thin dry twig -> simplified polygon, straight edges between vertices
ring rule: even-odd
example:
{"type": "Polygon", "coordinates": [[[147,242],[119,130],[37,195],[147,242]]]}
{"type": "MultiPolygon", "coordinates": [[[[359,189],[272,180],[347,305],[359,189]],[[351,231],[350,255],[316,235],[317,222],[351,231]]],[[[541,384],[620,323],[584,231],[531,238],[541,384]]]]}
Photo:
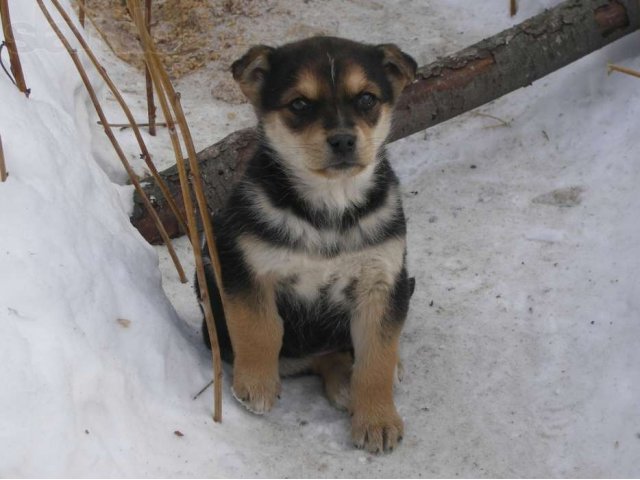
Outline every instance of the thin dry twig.
{"type": "Polygon", "coordinates": [[[481,112],[473,112],[473,115],[481,117],[489,118],[497,121],[501,124],[497,126],[511,127],[509,126],[511,126],[510,122],[506,121],[499,117],[489,114],[481,112]]]}
{"type": "Polygon", "coordinates": [[[627,74],[635,77],[640,78],[640,71],[612,64],[608,64],[608,74],[610,74],[614,71],[615,71],[627,74]]]}
{"type": "Polygon", "coordinates": [[[0,182],[5,182],[8,176],[8,174],[6,170],[5,160],[4,155],[2,142],[2,138],[0,135],[0,182]]]}
{"type": "MultiPolygon", "coordinates": [[[[83,8],[79,8],[79,19],[80,23],[83,28],[85,27],[85,9],[83,8]]],[[[86,0],[78,0],[78,4],[84,7],[86,3],[86,0]]]]}
{"type": "MultiPolygon", "coordinates": [[[[197,232],[196,219],[180,142],[175,132],[175,124],[171,110],[173,110],[180,128],[188,154],[191,177],[201,219],[204,226],[206,240],[213,265],[216,282],[221,285],[221,270],[210,218],[203,190],[198,164],[192,139],[179,99],[164,67],[161,63],[154,42],[146,29],[140,0],[127,0],[127,4],[139,34],[146,60],[171,137],[176,159],[189,227],[190,236],[195,258],[197,278],[200,286],[202,303],[205,311],[205,318],[211,342],[214,374],[214,421],[218,422],[222,420],[221,402],[222,398],[222,374],[220,352],[205,274],[202,252],[197,232]]],[[[224,309],[224,295],[221,296],[224,309]]]]}
{"type": "Polygon", "coordinates": [[[27,88],[20,60],[11,23],[8,0],[0,0],[0,14],[5,42],[10,58],[10,68],[15,80],[15,83],[20,92],[24,93],[28,98],[30,94],[30,89],[27,88]]]}
{"type": "MultiPolygon", "coordinates": [[[[122,130],[129,128],[132,128],[132,124],[128,123],[110,123],[109,125],[112,127],[116,128],[120,128],[122,130]]],[[[135,122],[134,126],[141,127],[147,127],[151,125],[148,123],[143,123],[135,122]]],[[[166,123],[162,122],[156,122],[155,125],[157,127],[167,127],[166,123]]],[[[102,125],[102,124],[99,120],[97,123],[98,125],[102,125]]]]}
{"type": "Polygon", "coordinates": [[[209,383],[202,388],[193,398],[193,400],[195,400],[211,386],[214,382],[213,378],[209,383]]]}
{"type": "MultiPolygon", "coordinates": [[[[87,43],[82,35],[75,26],[71,19],[64,9],[60,4],[58,0],[51,0],[53,4],[68,26],[97,70],[100,74],[121,107],[129,123],[127,126],[132,128],[141,151],[141,157],[145,162],[155,182],[156,182],[182,229],[186,232],[187,230],[186,222],[165,182],[160,176],[158,171],[153,162],[150,154],[140,131],[132,113],[117,87],[108,74],[106,69],[102,66],[87,43]]],[[[181,275],[181,281],[186,284],[187,278],[181,275]]]]}
{"type": "Polygon", "coordinates": [[[512,17],[516,15],[517,13],[517,0],[510,0],[510,14],[512,17]]]}
{"type": "MultiPolygon", "coordinates": [[[[147,97],[149,135],[156,136],[156,108],[154,102],[153,84],[148,66],[145,63],[145,74],[147,97]]],[[[151,0],[145,0],[145,25],[148,33],[151,34],[151,0]]]]}
{"type": "Polygon", "coordinates": [[[100,119],[103,123],[104,130],[129,176],[135,188],[142,197],[144,203],[155,223],[160,233],[167,245],[168,250],[181,279],[187,280],[182,267],[164,227],[158,215],[140,184],[119,143],[115,137],[112,130],[109,126],[102,108],[97,97],[96,93],[80,60],[75,49],[74,50],[62,32],[57,26],[43,2],[43,0],[36,0],[39,6],[48,22],[68,52],[81,77],[92,102],[100,119]]]}

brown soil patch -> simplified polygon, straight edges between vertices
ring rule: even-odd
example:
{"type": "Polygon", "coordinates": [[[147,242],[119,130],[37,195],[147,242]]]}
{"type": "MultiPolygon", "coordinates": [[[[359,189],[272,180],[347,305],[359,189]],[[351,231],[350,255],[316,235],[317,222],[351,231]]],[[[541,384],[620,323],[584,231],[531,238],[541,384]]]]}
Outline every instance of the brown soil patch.
{"type": "MultiPolygon", "coordinates": [[[[238,56],[236,46],[246,47],[245,37],[247,20],[256,19],[272,9],[271,0],[153,0],[152,5],[152,34],[163,56],[165,64],[171,76],[177,78],[203,66],[210,61],[220,61],[226,65],[238,56]]],[[[103,32],[117,56],[127,62],[142,68],[143,60],[135,30],[124,1],[120,0],[86,0],[87,7],[98,28],[103,32]]]]}
{"type": "MultiPolygon", "coordinates": [[[[247,102],[229,73],[230,65],[252,45],[260,43],[269,43],[277,44],[313,35],[332,33],[324,29],[296,21],[294,13],[317,7],[308,0],[296,3],[285,0],[152,0],[152,12],[151,31],[169,73],[173,79],[178,79],[198,70],[205,70],[211,86],[211,94],[214,98],[235,104],[247,102]],[[284,31],[276,26],[286,25],[284,31]]],[[[144,65],[136,33],[124,0],[85,0],[91,17],[115,54],[123,60],[142,69],[144,65]]]]}

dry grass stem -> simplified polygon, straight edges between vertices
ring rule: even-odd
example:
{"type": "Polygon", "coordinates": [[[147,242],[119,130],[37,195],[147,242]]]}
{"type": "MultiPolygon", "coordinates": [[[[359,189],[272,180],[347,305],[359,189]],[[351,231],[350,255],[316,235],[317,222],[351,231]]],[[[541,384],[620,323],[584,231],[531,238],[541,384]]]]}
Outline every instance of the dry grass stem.
{"type": "Polygon", "coordinates": [[[496,125],[499,126],[509,127],[511,126],[510,122],[506,121],[503,119],[499,117],[493,115],[480,112],[473,112],[473,115],[480,117],[483,117],[492,119],[498,121],[500,125],[496,125]]]}
{"type": "Polygon", "coordinates": [[[15,83],[19,90],[28,97],[31,91],[27,88],[20,60],[12,28],[8,3],[8,0],[0,0],[0,14],[5,42],[10,58],[10,65],[11,71],[15,79],[15,83]]]}
{"type": "Polygon", "coordinates": [[[220,352],[205,274],[201,248],[197,232],[197,227],[188,179],[181,148],[175,132],[175,124],[171,110],[175,113],[189,157],[192,184],[194,189],[200,215],[205,231],[205,235],[217,283],[221,285],[221,272],[210,218],[203,191],[195,150],[187,123],[179,101],[179,96],[174,90],[165,68],[161,63],[154,43],[146,28],[140,0],[127,0],[127,5],[136,25],[143,48],[146,60],[173,143],[183,196],[187,213],[189,228],[196,266],[196,272],[201,291],[201,298],[205,313],[205,318],[211,341],[214,373],[214,421],[220,422],[222,418],[221,404],[222,398],[222,374],[220,352]]]}
{"type": "Polygon", "coordinates": [[[2,138],[0,135],[0,182],[5,182],[8,176],[6,169],[5,161],[2,143],[2,138]]]}
{"type": "MultiPolygon", "coordinates": [[[[85,9],[83,8],[79,8],[79,19],[80,23],[83,28],[85,27],[85,9]]],[[[84,7],[86,3],[86,0],[78,0],[78,4],[84,7]]]]}
{"type": "Polygon", "coordinates": [[[100,119],[103,123],[104,130],[129,176],[134,186],[140,195],[149,213],[152,217],[168,249],[175,266],[182,281],[186,283],[186,276],[169,238],[159,217],[139,182],[121,147],[108,123],[95,91],[79,58],[76,51],[70,44],[64,35],[57,26],[44,4],[42,0],[36,0],[39,6],[48,22],[62,43],[69,54],[81,77],[92,102],[100,119]]]}
{"type": "Polygon", "coordinates": [[[512,17],[516,15],[517,13],[517,0],[510,0],[510,14],[512,17]]]}
{"type": "MultiPolygon", "coordinates": [[[[128,123],[110,123],[109,125],[112,127],[116,128],[120,128],[122,130],[133,127],[132,126],[132,124],[128,123]]],[[[147,123],[141,123],[137,122],[133,125],[136,125],[138,127],[147,127],[151,124],[147,123]]],[[[166,123],[162,122],[156,122],[155,125],[157,127],[166,127],[167,125],[166,123]]],[[[102,122],[98,121],[97,124],[102,126],[102,122]]]]}
{"type": "Polygon", "coordinates": [[[628,68],[612,64],[608,64],[608,72],[609,74],[615,71],[627,74],[635,77],[640,78],[640,71],[635,70],[628,68]]]}
{"type": "MultiPolygon", "coordinates": [[[[148,66],[145,65],[145,73],[147,97],[149,131],[149,135],[156,136],[156,108],[154,103],[153,84],[148,66]]],[[[151,28],[151,0],[145,0],[145,25],[150,36],[151,28]]]]}
{"type": "MultiPolygon", "coordinates": [[[[111,79],[106,70],[100,63],[87,43],[82,35],[75,26],[71,19],[64,9],[60,4],[58,0],[51,0],[53,4],[68,26],[71,30],[96,69],[100,74],[121,107],[129,122],[129,126],[132,128],[142,154],[141,157],[145,162],[155,182],[162,192],[171,210],[175,216],[183,231],[187,231],[186,222],[165,182],[160,175],[152,160],[139,128],[131,111],[116,85],[111,79]]],[[[185,277],[183,283],[187,282],[185,277]]]]}

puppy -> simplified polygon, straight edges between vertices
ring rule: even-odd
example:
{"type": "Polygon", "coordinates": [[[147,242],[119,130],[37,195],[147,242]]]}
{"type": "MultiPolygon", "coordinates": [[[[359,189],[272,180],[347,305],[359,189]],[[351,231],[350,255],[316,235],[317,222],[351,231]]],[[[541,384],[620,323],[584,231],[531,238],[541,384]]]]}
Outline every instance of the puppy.
{"type": "MultiPolygon", "coordinates": [[[[404,87],[415,79],[416,62],[393,44],[368,45],[334,37],[316,37],[278,47],[255,46],[231,66],[233,75],[258,116],[259,146],[240,182],[235,187],[224,210],[213,218],[222,271],[222,288],[218,289],[210,264],[206,271],[223,359],[233,362],[233,395],[252,412],[263,414],[272,408],[280,392],[280,376],[309,371],[322,376],[328,398],[335,406],[350,410],[353,444],[372,452],[392,450],[401,439],[404,427],[393,401],[393,380],[398,361],[398,343],[413,287],[406,270],[406,228],[398,180],[387,160],[384,145],[391,128],[394,105],[404,87]],[[224,297],[224,315],[219,299],[224,297]]],[[[208,343],[207,328],[203,323],[203,333],[208,343]]]]}

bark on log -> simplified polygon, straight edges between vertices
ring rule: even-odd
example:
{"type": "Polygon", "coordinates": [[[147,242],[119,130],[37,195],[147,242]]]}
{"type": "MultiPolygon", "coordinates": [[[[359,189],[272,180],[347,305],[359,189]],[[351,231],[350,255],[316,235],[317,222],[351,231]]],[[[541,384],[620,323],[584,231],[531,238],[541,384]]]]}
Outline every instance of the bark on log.
{"type": "MultiPolygon", "coordinates": [[[[391,142],[430,127],[491,101],[522,87],[638,29],[640,22],[640,0],[568,0],[554,8],[459,52],[422,67],[418,71],[418,80],[405,89],[396,108],[394,128],[390,136],[391,142]]],[[[202,151],[198,155],[209,209],[213,212],[223,206],[231,187],[241,174],[256,145],[256,131],[252,128],[238,131],[202,151]]],[[[132,222],[151,244],[160,240],[155,227],[136,196],[132,222]]],[[[171,236],[181,235],[177,223],[154,184],[145,188],[150,197],[154,198],[161,218],[171,236]]],[[[160,172],[175,196],[178,204],[182,206],[176,166],[160,172]]]]}

